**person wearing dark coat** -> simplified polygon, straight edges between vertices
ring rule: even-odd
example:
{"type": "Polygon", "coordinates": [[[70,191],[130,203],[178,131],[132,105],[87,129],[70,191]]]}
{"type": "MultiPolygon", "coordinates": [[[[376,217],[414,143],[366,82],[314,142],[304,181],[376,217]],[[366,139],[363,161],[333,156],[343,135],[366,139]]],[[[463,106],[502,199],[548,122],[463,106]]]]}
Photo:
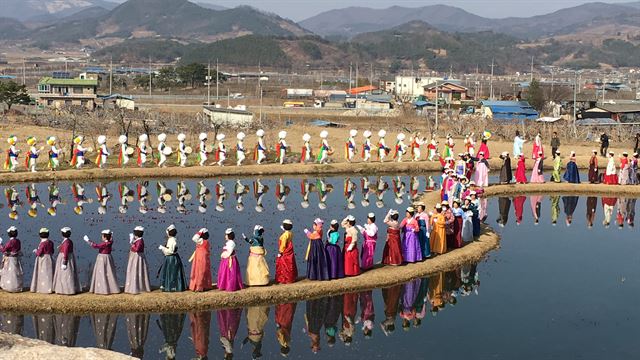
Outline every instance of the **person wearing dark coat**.
{"type": "Polygon", "coordinates": [[[503,162],[500,173],[500,183],[502,184],[506,184],[510,183],[513,177],[512,175],[511,160],[508,152],[503,152],[500,156],[500,158],[503,162]]]}
{"type": "Polygon", "coordinates": [[[600,155],[604,157],[608,154],[609,143],[609,139],[608,135],[604,132],[603,132],[600,137],[600,155]]]}

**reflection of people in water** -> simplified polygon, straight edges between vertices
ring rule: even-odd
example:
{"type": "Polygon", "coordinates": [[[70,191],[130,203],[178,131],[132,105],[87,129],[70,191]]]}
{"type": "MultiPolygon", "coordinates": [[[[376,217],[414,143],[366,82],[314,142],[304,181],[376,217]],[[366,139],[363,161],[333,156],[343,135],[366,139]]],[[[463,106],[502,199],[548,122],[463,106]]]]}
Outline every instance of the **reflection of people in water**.
{"type": "Polygon", "coordinates": [[[402,319],[402,327],[405,331],[409,329],[411,325],[411,322],[415,320],[416,316],[416,310],[414,307],[418,294],[420,287],[421,279],[415,279],[409,282],[408,282],[403,285],[403,294],[401,298],[400,309],[400,316],[402,319]]]}
{"type": "Polygon", "coordinates": [[[444,308],[445,305],[443,297],[444,281],[444,274],[445,273],[441,272],[429,278],[429,298],[431,302],[431,311],[434,316],[438,313],[437,312],[444,308]]]}
{"type": "Polygon", "coordinates": [[[30,209],[28,211],[28,215],[31,217],[36,217],[38,210],[38,206],[44,207],[40,200],[36,186],[36,184],[32,183],[26,187],[27,200],[29,204],[30,209]]]}
{"type": "Polygon", "coordinates": [[[98,209],[98,213],[102,215],[106,214],[107,206],[109,200],[110,200],[111,196],[105,184],[101,182],[96,186],[96,190],[97,198],[99,204],[98,209]]]}
{"type": "Polygon", "coordinates": [[[37,314],[32,316],[34,331],[37,339],[53,344],[55,343],[55,335],[54,314],[37,314]]]}
{"type": "Polygon", "coordinates": [[[261,348],[262,350],[262,342],[264,335],[264,329],[268,320],[269,312],[269,306],[253,306],[246,309],[247,330],[248,336],[244,339],[243,344],[250,342],[253,347],[252,355],[252,359],[258,359],[262,357],[261,348]]]}
{"type": "Polygon", "coordinates": [[[309,207],[309,196],[312,189],[311,190],[312,187],[307,179],[306,178],[301,180],[301,184],[300,185],[302,200],[300,204],[303,209],[305,209],[309,207]]]}
{"type": "Polygon", "coordinates": [[[399,304],[400,298],[402,291],[402,285],[398,285],[388,288],[382,290],[382,294],[384,305],[385,320],[381,322],[381,327],[383,332],[387,336],[395,331],[395,319],[399,308],[399,304]]]}
{"type": "Polygon", "coordinates": [[[343,299],[343,308],[342,325],[342,329],[339,334],[340,338],[346,346],[350,346],[352,342],[355,331],[356,316],[357,312],[358,294],[356,293],[349,294],[344,294],[343,299]]]}
{"type": "Polygon", "coordinates": [[[280,345],[280,352],[283,356],[287,356],[290,351],[291,333],[292,325],[297,304],[295,303],[290,303],[286,304],[280,304],[275,306],[275,319],[277,330],[276,334],[278,342],[280,345]]]}
{"type": "Polygon", "coordinates": [[[343,295],[338,295],[327,298],[327,308],[326,313],[324,318],[324,322],[325,332],[327,336],[327,343],[329,347],[333,347],[336,342],[336,336],[338,333],[338,322],[342,314],[343,306],[343,295]]]}
{"type": "Polygon", "coordinates": [[[79,328],[80,321],[81,317],[79,316],[64,314],[56,314],[54,318],[55,324],[55,328],[56,344],[62,346],[71,347],[75,347],[79,328]]]}
{"type": "Polygon", "coordinates": [[[380,176],[377,178],[376,187],[375,185],[376,191],[376,205],[378,208],[382,208],[385,206],[384,201],[384,195],[386,191],[387,191],[389,187],[388,183],[383,180],[380,176]]]}
{"type": "Polygon", "coordinates": [[[278,182],[276,184],[275,194],[277,203],[277,210],[282,211],[286,210],[286,208],[285,201],[290,192],[290,187],[285,185],[284,182],[283,178],[280,178],[278,182]]]}
{"type": "Polygon", "coordinates": [[[361,310],[360,320],[363,322],[362,329],[365,339],[371,338],[373,334],[373,327],[375,320],[375,312],[373,298],[373,292],[370,290],[359,293],[360,306],[361,310]]]}
{"type": "Polygon", "coordinates": [[[361,186],[362,195],[363,199],[362,198],[361,203],[362,207],[368,207],[370,204],[369,196],[371,195],[371,191],[370,187],[371,185],[369,180],[367,176],[363,177],[362,177],[360,182],[361,186]]]}
{"type": "Polygon", "coordinates": [[[419,327],[421,324],[423,318],[425,317],[427,309],[426,303],[427,299],[427,295],[429,282],[428,278],[420,279],[420,283],[417,295],[413,305],[413,307],[416,313],[414,321],[414,327],[419,327]]]}
{"type": "Polygon", "coordinates": [[[559,217],[560,209],[559,203],[560,201],[560,196],[550,196],[551,208],[551,222],[552,226],[555,226],[559,217]]]}
{"type": "Polygon", "coordinates": [[[619,229],[621,229],[624,227],[624,223],[626,218],[626,199],[624,198],[619,198],[617,203],[616,222],[617,224],[619,229]]]}
{"type": "Polygon", "coordinates": [[[566,218],[565,221],[567,226],[570,226],[572,222],[573,216],[573,215],[578,204],[579,198],[578,196],[563,196],[562,198],[564,210],[566,218]]]}
{"type": "Polygon", "coordinates": [[[319,201],[318,207],[322,210],[325,210],[327,206],[326,203],[327,198],[329,193],[333,190],[333,186],[326,184],[326,183],[324,179],[317,179],[316,188],[318,193],[319,201]]]}
{"type": "Polygon", "coordinates": [[[516,220],[516,224],[519,225],[522,223],[524,207],[524,204],[526,200],[526,196],[518,196],[513,198],[514,205],[514,209],[516,220]]]}
{"type": "MultiPolygon", "coordinates": [[[[629,198],[631,199],[627,199],[626,206],[626,220],[629,227],[632,228],[634,227],[635,209],[636,203],[636,199],[634,198],[629,198]]],[[[635,178],[635,173],[633,175],[635,178]]]]}
{"type": "Polygon", "coordinates": [[[165,340],[163,345],[159,352],[162,353],[164,352],[167,360],[172,360],[176,358],[176,350],[183,328],[185,316],[184,314],[168,314],[164,313],[159,315],[159,320],[156,318],[156,323],[162,332],[165,340]]]}
{"type": "Polygon", "coordinates": [[[196,356],[196,359],[208,359],[211,316],[211,312],[207,311],[201,312],[189,313],[191,336],[196,356]]]}
{"type": "Polygon", "coordinates": [[[23,205],[19,197],[19,192],[12,186],[8,186],[10,187],[5,188],[5,197],[7,201],[7,206],[10,210],[9,217],[10,219],[15,220],[18,218],[18,214],[17,207],[23,205]]]}
{"type": "Polygon", "coordinates": [[[216,211],[220,212],[224,211],[224,201],[226,200],[227,192],[226,194],[226,189],[224,185],[221,180],[218,180],[216,184],[216,211]]]}
{"type": "Polygon", "coordinates": [[[234,187],[234,194],[236,201],[236,210],[240,212],[244,210],[243,196],[248,192],[248,188],[239,180],[241,179],[237,179],[235,184],[234,187]]]}
{"type": "Polygon", "coordinates": [[[85,193],[85,189],[83,185],[76,183],[71,184],[71,189],[76,206],[74,207],[74,211],[77,215],[81,215],[83,213],[84,207],[83,209],[84,204],[88,203],[92,203],[94,201],[91,199],[86,197],[85,193]]]}
{"type": "Polygon", "coordinates": [[[144,356],[144,346],[147,337],[150,317],[150,314],[125,314],[125,320],[129,344],[131,351],[131,356],[142,359],[144,356]]]}
{"type": "Polygon", "coordinates": [[[199,213],[203,214],[206,213],[208,206],[207,202],[210,201],[212,197],[211,192],[205,184],[204,181],[199,181],[197,185],[198,199],[199,204],[198,209],[199,213]]]}
{"type": "Polygon", "coordinates": [[[163,181],[156,181],[157,200],[158,206],[157,211],[160,213],[166,213],[166,203],[171,201],[173,192],[172,190],[167,188],[163,181]]]}
{"type": "Polygon", "coordinates": [[[22,335],[24,328],[24,315],[20,314],[4,313],[0,315],[0,331],[13,334],[22,335]]]}
{"type": "Polygon", "coordinates": [[[418,177],[414,176],[413,175],[410,179],[409,184],[409,194],[410,198],[412,201],[416,199],[418,197],[420,184],[418,177]]]}
{"type": "Polygon", "coordinates": [[[611,219],[613,212],[613,210],[617,202],[617,199],[615,198],[606,197],[602,197],[601,201],[603,206],[604,214],[603,224],[607,229],[610,225],[611,219]]]}
{"type": "Polygon", "coordinates": [[[126,183],[120,183],[118,189],[121,201],[120,202],[119,211],[121,214],[125,214],[127,212],[128,208],[128,203],[133,201],[134,199],[134,193],[132,189],[130,189],[126,183]]]}
{"type": "Polygon", "coordinates": [[[96,341],[96,347],[109,350],[112,348],[117,322],[118,315],[114,314],[91,314],[91,320],[92,324],[96,341]]]}
{"type": "Polygon", "coordinates": [[[596,218],[597,198],[595,197],[587,197],[586,206],[586,213],[587,225],[589,229],[592,228],[596,218]]]}
{"type": "Polygon", "coordinates": [[[140,181],[137,186],[137,190],[139,205],[139,212],[142,214],[146,214],[149,210],[147,203],[150,197],[150,194],[148,190],[148,186],[149,182],[147,181],[140,181]]]}
{"type": "Polygon", "coordinates": [[[344,196],[346,200],[347,204],[347,209],[354,209],[356,206],[354,201],[356,188],[356,184],[348,177],[344,179],[344,196]]]}
{"type": "Polygon", "coordinates": [[[542,196],[540,195],[536,195],[534,196],[530,196],[530,203],[532,212],[534,219],[534,225],[538,225],[540,220],[541,214],[541,208],[542,196]]]}
{"type": "Polygon", "coordinates": [[[262,184],[261,180],[257,179],[253,184],[254,196],[256,200],[256,206],[255,208],[256,212],[260,213],[264,211],[264,207],[262,203],[263,201],[264,195],[268,192],[269,188],[268,186],[262,184]]]}
{"type": "Polygon", "coordinates": [[[183,214],[186,213],[186,202],[191,200],[192,198],[190,191],[186,185],[183,181],[179,181],[177,185],[177,201],[178,205],[176,209],[179,213],[183,214]]]}
{"type": "Polygon", "coordinates": [[[320,351],[320,334],[322,327],[324,324],[324,319],[327,308],[327,298],[320,298],[306,301],[306,305],[305,320],[306,330],[311,342],[310,346],[313,353],[320,351]]]}
{"type": "Polygon", "coordinates": [[[242,309],[226,309],[217,311],[217,321],[220,334],[220,341],[224,349],[224,359],[233,359],[233,348],[234,342],[240,322],[242,313],[242,309]]]}
{"type": "Polygon", "coordinates": [[[405,183],[402,181],[401,177],[397,176],[396,178],[392,180],[394,194],[395,196],[394,201],[399,205],[403,203],[403,198],[405,191],[405,183]]]}
{"type": "Polygon", "coordinates": [[[511,199],[507,197],[499,197],[498,201],[498,205],[499,211],[500,216],[497,222],[501,227],[504,227],[507,223],[511,205],[511,199]]]}
{"type": "Polygon", "coordinates": [[[54,181],[48,187],[49,200],[50,206],[47,211],[50,216],[55,216],[57,213],[57,207],[62,201],[60,196],[60,192],[59,188],[54,181]]]}

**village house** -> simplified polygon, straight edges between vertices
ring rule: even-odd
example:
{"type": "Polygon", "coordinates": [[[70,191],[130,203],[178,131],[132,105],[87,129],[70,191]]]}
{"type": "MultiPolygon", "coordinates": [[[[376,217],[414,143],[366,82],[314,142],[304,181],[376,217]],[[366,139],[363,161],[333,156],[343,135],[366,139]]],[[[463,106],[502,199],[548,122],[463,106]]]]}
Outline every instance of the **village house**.
{"type": "Polygon", "coordinates": [[[467,95],[468,89],[465,87],[456,83],[448,81],[441,82],[436,82],[428,84],[423,87],[424,91],[424,96],[431,101],[435,101],[436,97],[436,93],[439,99],[444,100],[449,104],[459,103],[467,99],[467,95]]]}
{"type": "Polygon", "coordinates": [[[60,78],[44,77],[38,82],[38,98],[37,102],[39,106],[53,107],[58,109],[67,106],[81,106],[93,111],[96,105],[98,81],[95,79],[64,79],[60,78]]]}
{"type": "Polygon", "coordinates": [[[403,76],[396,76],[395,87],[395,96],[405,101],[413,101],[417,97],[424,94],[424,86],[433,83],[437,81],[442,81],[443,79],[439,77],[435,77],[403,76]]]}

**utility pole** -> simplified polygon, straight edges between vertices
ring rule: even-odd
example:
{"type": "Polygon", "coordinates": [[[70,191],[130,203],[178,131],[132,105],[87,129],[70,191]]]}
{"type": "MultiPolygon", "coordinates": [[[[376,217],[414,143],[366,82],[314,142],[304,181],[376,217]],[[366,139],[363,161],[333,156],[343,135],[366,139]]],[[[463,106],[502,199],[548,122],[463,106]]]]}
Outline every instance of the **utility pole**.
{"type": "Polygon", "coordinates": [[[577,113],[576,109],[577,103],[577,71],[574,70],[574,84],[573,105],[573,129],[574,137],[577,133],[576,125],[577,117],[577,113]]]}
{"type": "Polygon", "coordinates": [[[534,62],[534,58],[532,55],[531,61],[530,78],[530,82],[534,81],[533,80],[533,76],[534,62]]]}
{"type": "Polygon", "coordinates": [[[494,100],[493,84],[494,68],[494,59],[492,59],[491,67],[490,86],[490,100],[494,100]]]}
{"type": "Polygon", "coordinates": [[[439,98],[438,85],[438,81],[436,78],[435,83],[436,92],[435,97],[435,130],[436,132],[438,128],[439,112],[439,101],[438,96],[439,98]]]}
{"type": "Polygon", "coordinates": [[[109,84],[109,94],[112,95],[112,91],[113,69],[113,64],[112,57],[111,55],[110,66],[109,84]]]}
{"type": "Polygon", "coordinates": [[[26,69],[25,60],[23,57],[22,68],[22,85],[26,85],[26,69]]]}
{"type": "Polygon", "coordinates": [[[149,57],[149,94],[150,98],[152,94],[152,72],[151,61],[151,57],[149,57]]]}
{"type": "Polygon", "coordinates": [[[350,61],[349,70],[349,94],[351,94],[352,86],[352,64],[350,61]]]}
{"type": "MultiPolygon", "coordinates": [[[[355,83],[357,89],[358,87],[358,80],[359,75],[358,70],[358,63],[356,63],[355,72],[355,83]]],[[[356,110],[358,106],[357,102],[358,100],[358,94],[356,91],[355,98],[355,106],[356,110]]],[[[356,111],[356,115],[357,117],[357,113],[356,111]]]]}
{"type": "Polygon", "coordinates": [[[207,70],[207,78],[206,76],[207,84],[207,106],[209,106],[211,105],[210,96],[210,83],[212,79],[210,72],[211,70],[211,65],[209,60],[207,70]]]}
{"type": "Polygon", "coordinates": [[[263,99],[263,95],[261,81],[261,69],[260,60],[259,62],[258,81],[260,96],[260,107],[259,118],[260,124],[262,121],[262,113],[263,99]]]}
{"type": "Polygon", "coordinates": [[[216,103],[219,99],[219,62],[217,58],[216,61],[216,103]]]}

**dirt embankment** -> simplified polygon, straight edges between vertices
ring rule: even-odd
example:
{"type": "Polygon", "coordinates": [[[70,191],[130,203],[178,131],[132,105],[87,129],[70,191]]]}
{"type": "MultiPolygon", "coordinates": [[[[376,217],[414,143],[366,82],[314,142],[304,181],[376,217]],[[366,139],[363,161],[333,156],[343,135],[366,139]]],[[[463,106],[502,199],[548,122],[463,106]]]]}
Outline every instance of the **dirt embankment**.
{"type": "Polygon", "coordinates": [[[31,339],[16,335],[0,332],[0,359],[37,359],[60,360],[83,360],[90,359],[113,360],[119,360],[134,359],[133,357],[107,350],[94,348],[66,347],[53,345],[41,340],[31,339]]]}
{"type": "MultiPolygon", "coordinates": [[[[142,312],[177,312],[221,308],[230,308],[298,301],[314,298],[391,286],[436,273],[453,269],[467,263],[479,261],[491,250],[498,247],[499,237],[487,227],[479,239],[462,248],[420,263],[397,267],[379,266],[357,277],[328,281],[316,281],[302,280],[292,284],[250,288],[232,293],[227,293],[214,290],[202,293],[185,292],[181,293],[164,293],[158,290],[140,295],[131,295],[123,294],[104,296],[87,293],[71,296],[35,294],[27,292],[15,294],[0,292],[0,311],[28,313],[66,313],[83,314],[97,312],[121,313],[142,312]]],[[[423,200],[428,204],[435,204],[439,199],[439,194],[434,192],[424,195],[423,200]]],[[[383,247],[383,239],[378,244],[383,247]]]]}

